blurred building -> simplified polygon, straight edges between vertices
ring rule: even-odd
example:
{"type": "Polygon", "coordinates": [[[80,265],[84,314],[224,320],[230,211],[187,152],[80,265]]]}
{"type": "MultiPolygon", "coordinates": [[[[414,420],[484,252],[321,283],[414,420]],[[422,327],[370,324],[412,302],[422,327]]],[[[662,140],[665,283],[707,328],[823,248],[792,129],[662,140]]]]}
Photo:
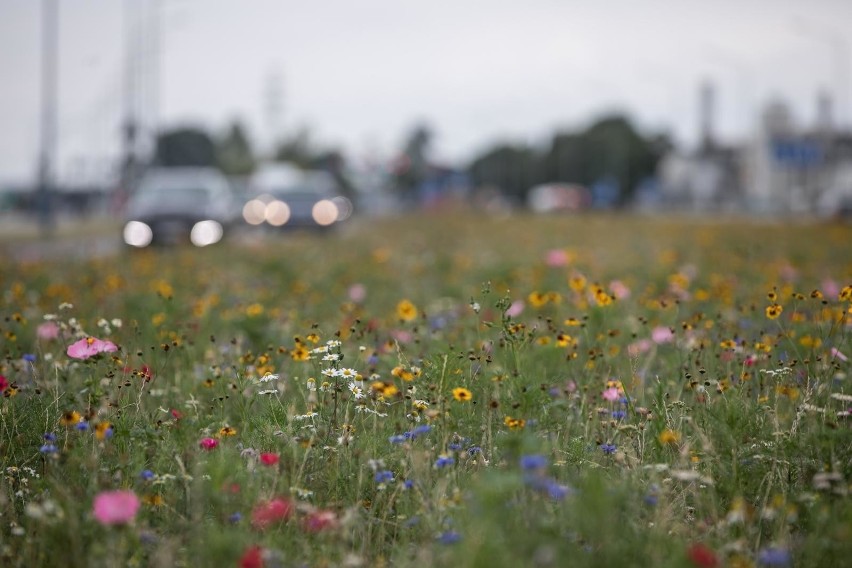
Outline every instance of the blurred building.
{"type": "Polygon", "coordinates": [[[801,213],[827,215],[848,214],[852,209],[852,132],[841,131],[833,120],[831,99],[823,93],[817,97],[816,118],[809,127],[797,123],[788,106],[781,100],[770,101],[763,109],[756,128],[749,140],[738,144],[721,145],[713,135],[714,97],[712,87],[705,85],[701,91],[700,120],[702,132],[700,148],[690,153],[674,150],[662,159],[659,165],[661,204],[669,208],[700,211],[734,210],[754,214],[778,214],[801,213]]]}

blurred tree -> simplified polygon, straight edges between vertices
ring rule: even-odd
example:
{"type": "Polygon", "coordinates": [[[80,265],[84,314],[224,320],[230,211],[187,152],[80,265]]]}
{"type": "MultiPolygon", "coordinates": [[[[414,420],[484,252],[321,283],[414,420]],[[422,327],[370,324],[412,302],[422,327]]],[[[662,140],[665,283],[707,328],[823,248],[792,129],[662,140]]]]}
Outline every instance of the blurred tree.
{"type": "Polygon", "coordinates": [[[311,134],[308,128],[303,126],[291,136],[283,140],[277,144],[273,157],[274,161],[291,163],[299,166],[303,168],[311,168],[316,160],[319,152],[314,149],[311,139],[311,134]]]}
{"type": "Polygon", "coordinates": [[[157,138],[154,164],[160,166],[167,167],[188,166],[213,167],[217,166],[215,145],[208,134],[199,128],[178,128],[161,133],[157,138]]]}
{"type": "Polygon", "coordinates": [[[254,171],[256,162],[243,126],[239,121],[234,120],[222,138],[217,141],[216,150],[217,162],[220,168],[226,175],[237,176],[246,176],[254,171]]]}
{"type": "Polygon", "coordinates": [[[399,192],[409,197],[413,196],[428,177],[430,165],[429,158],[430,145],[433,138],[433,131],[427,124],[421,123],[414,127],[406,140],[402,153],[394,167],[394,184],[399,192]]]}
{"type": "Polygon", "coordinates": [[[512,197],[521,201],[525,201],[527,191],[534,185],[539,182],[537,163],[540,159],[530,147],[507,144],[500,144],[489,150],[473,162],[469,168],[471,176],[475,184],[479,186],[494,186],[500,189],[503,194],[512,197]]]}

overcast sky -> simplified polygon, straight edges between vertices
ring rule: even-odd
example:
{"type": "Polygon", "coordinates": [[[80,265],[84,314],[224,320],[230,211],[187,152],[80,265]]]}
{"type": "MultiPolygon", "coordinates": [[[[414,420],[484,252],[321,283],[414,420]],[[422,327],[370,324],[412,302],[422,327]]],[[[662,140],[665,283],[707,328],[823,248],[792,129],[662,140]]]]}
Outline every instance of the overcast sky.
{"type": "MultiPolygon", "coordinates": [[[[831,43],[852,21],[851,0],[526,0],[162,0],[158,2],[135,0],[60,0],[59,161],[61,169],[107,167],[119,148],[119,125],[127,98],[128,24],[158,12],[161,32],[159,73],[154,58],[137,53],[136,59],[149,78],[141,105],[149,115],[157,114],[161,126],[198,123],[218,133],[235,117],[244,120],[258,145],[270,139],[276,126],[266,109],[272,84],[281,91],[277,129],[284,133],[308,126],[320,143],[342,147],[352,156],[393,154],[415,122],[427,121],[436,132],[435,151],[441,159],[462,162],[498,139],[543,144],[558,129],[581,127],[608,110],[625,110],[645,132],[668,130],[686,147],[698,138],[698,86],[704,78],[714,81],[717,95],[716,130],[724,140],[740,139],[752,131],[758,110],[771,96],[785,99],[802,125],[814,122],[817,92],[823,88],[835,95],[845,89],[847,99],[834,110],[847,125],[852,117],[849,79],[852,74],[852,40],[831,43]]],[[[34,176],[39,140],[40,0],[0,0],[0,181],[27,180],[34,176]]]]}

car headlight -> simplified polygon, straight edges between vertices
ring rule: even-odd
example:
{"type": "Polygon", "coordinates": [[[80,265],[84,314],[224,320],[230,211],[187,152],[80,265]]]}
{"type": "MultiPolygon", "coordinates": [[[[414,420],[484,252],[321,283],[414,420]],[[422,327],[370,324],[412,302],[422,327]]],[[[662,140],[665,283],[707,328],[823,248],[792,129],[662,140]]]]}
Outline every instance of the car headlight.
{"type": "Polygon", "coordinates": [[[271,225],[276,226],[282,226],[290,219],[291,213],[290,207],[285,203],[279,200],[273,200],[265,206],[264,213],[265,220],[271,225]]]}
{"type": "Polygon", "coordinates": [[[216,221],[210,220],[205,220],[197,223],[193,226],[190,235],[190,239],[193,244],[198,247],[202,247],[214,244],[220,241],[224,233],[222,225],[216,221]]]}
{"type": "Polygon", "coordinates": [[[153,239],[153,232],[150,226],[140,221],[129,221],[125,226],[123,230],[123,237],[126,244],[139,248],[143,248],[149,245],[153,239]]]}
{"type": "Polygon", "coordinates": [[[327,226],[337,221],[339,213],[337,206],[330,200],[325,199],[315,203],[312,209],[312,217],[317,224],[323,226],[327,226]]]}

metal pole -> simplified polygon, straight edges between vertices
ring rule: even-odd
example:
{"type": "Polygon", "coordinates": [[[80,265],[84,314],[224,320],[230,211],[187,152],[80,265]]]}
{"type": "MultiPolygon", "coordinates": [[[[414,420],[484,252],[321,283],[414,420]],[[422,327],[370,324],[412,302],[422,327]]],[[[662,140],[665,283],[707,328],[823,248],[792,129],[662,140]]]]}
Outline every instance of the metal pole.
{"type": "Polygon", "coordinates": [[[55,164],[57,144],[58,62],[58,7],[57,0],[42,0],[42,29],[41,104],[41,133],[38,175],[38,218],[40,230],[43,236],[51,236],[54,228],[54,218],[51,197],[56,180],[55,164]]]}

